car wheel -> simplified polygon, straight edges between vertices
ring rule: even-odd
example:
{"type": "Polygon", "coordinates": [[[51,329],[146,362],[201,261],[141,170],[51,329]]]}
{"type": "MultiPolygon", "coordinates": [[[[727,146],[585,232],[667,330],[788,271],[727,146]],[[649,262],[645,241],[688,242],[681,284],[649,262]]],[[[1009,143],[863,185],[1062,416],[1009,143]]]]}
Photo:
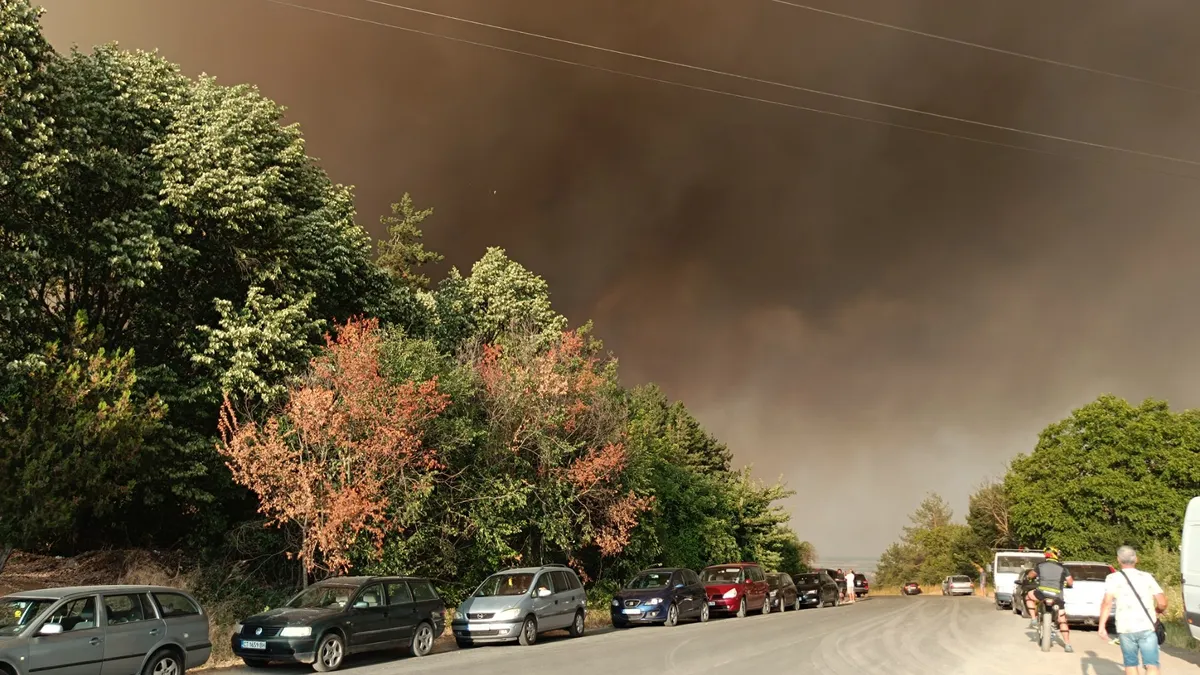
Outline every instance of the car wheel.
{"type": "Polygon", "coordinates": [[[328,633],[319,640],[313,668],[319,672],[327,672],[334,671],[340,668],[343,662],[345,654],[345,645],[341,637],[335,633],[328,633]]]}
{"type": "Polygon", "coordinates": [[[801,608],[801,604],[800,597],[797,595],[796,599],[795,599],[793,607],[793,611],[799,611],[801,608]]]}
{"type": "Polygon", "coordinates": [[[747,614],[747,605],[745,597],[743,596],[739,603],[739,607],[736,614],[736,618],[744,618],[747,614]]]}
{"type": "Polygon", "coordinates": [[[585,618],[582,611],[577,611],[573,621],[568,630],[570,637],[579,637],[583,635],[585,630],[585,618]]]}
{"type": "Polygon", "coordinates": [[[523,646],[529,646],[535,644],[537,640],[537,623],[534,617],[531,616],[526,618],[521,630],[518,640],[519,644],[523,646]]]}
{"type": "Polygon", "coordinates": [[[771,598],[769,597],[764,599],[764,602],[760,612],[763,616],[770,614],[772,607],[773,602],[771,598]]]}
{"type": "Polygon", "coordinates": [[[706,604],[702,606],[699,618],[700,623],[704,623],[708,621],[710,617],[710,612],[709,608],[706,604]]]}
{"type": "Polygon", "coordinates": [[[435,638],[432,626],[428,622],[423,622],[418,625],[409,650],[414,657],[422,657],[428,655],[432,650],[435,638]]]}
{"type": "Polygon", "coordinates": [[[263,659],[259,659],[243,657],[243,661],[246,666],[252,668],[263,668],[269,665],[269,661],[263,659]]]}
{"type": "Polygon", "coordinates": [[[162,649],[153,655],[142,671],[143,675],[183,675],[184,666],[178,654],[170,649],[162,649]]]}
{"type": "Polygon", "coordinates": [[[678,625],[679,615],[678,607],[674,602],[668,607],[666,620],[665,620],[663,625],[670,627],[678,625]]]}

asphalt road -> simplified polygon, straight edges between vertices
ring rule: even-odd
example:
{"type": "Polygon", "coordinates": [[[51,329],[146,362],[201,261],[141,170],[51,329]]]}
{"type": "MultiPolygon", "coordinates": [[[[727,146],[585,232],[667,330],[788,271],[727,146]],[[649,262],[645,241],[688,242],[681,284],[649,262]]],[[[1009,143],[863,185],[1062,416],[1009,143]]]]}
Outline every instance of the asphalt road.
{"type": "MultiPolygon", "coordinates": [[[[705,624],[682,624],[674,628],[644,627],[625,630],[594,630],[577,640],[548,633],[534,647],[492,646],[461,650],[451,647],[419,659],[391,653],[349,659],[344,672],[360,675],[405,675],[412,673],[458,675],[467,672],[495,675],[610,675],[731,673],[795,673],[829,675],[1013,675],[1123,675],[1118,647],[1101,642],[1093,630],[1073,632],[1075,654],[1066,654],[1059,645],[1049,653],[1041,653],[1024,621],[1009,612],[996,611],[990,602],[971,597],[924,596],[911,598],[879,597],[847,606],[736,619],[715,619],[705,624]]],[[[222,673],[287,675],[313,672],[305,666],[278,666],[264,670],[230,669],[222,673]]],[[[1181,672],[1195,667],[1164,654],[1162,665],[1166,672],[1181,672]]]]}

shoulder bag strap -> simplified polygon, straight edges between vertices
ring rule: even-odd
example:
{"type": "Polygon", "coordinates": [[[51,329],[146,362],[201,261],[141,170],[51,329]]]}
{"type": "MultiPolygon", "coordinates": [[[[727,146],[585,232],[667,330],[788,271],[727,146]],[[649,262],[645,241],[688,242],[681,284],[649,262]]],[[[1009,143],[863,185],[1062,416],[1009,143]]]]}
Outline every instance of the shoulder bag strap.
{"type": "Polygon", "coordinates": [[[1140,595],[1123,569],[1120,572],[1133,592],[1138,601],[1139,605],[1143,610],[1147,617],[1151,622],[1153,626],[1157,624],[1156,619],[1152,616],[1151,616],[1149,611],[1145,606],[1143,601],[1141,600],[1140,595]]]}

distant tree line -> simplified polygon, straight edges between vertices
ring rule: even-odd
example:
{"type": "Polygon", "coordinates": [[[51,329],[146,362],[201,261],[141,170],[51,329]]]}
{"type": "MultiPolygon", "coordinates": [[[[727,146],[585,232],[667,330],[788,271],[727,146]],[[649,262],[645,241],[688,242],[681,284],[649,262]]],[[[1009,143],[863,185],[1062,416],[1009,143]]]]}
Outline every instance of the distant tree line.
{"type": "Polygon", "coordinates": [[[1189,499],[1200,494],[1200,410],[1171,411],[1165,401],[1147,400],[1137,406],[1115,396],[1104,395],[1043,430],[1032,453],[1014,458],[1003,478],[982,484],[969,500],[965,523],[953,523],[950,507],[937,495],[929,495],[912,516],[912,525],[882,554],[877,573],[880,583],[897,584],[912,580],[931,585],[952,574],[972,574],[992,561],[992,548],[1024,546],[1033,549],[1057,546],[1068,559],[1112,561],[1118,546],[1130,544],[1141,552],[1142,562],[1168,582],[1179,577],[1178,554],[1183,516],[1189,499]]]}
{"type": "Polygon", "coordinates": [[[62,554],[113,546],[172,547],[200,553],[233,545],[298,557],[295,580],[349,570],[422,574],[466,586],[500,566],[551,561],[569,562],[593,581],[619,580],[651,562],[691,567],[743,558],[797,573],[816,555],[788,526],[784,486],[756,482],[684,407],[651,384],[629,390],[618,383],[616,363],[587,325],[574,329],[552,307],[546,282],[493,247],[465,274],[454,268],[435,285],[424,270],[442,256],[423,247],[421,227],[431,214],[405,195],[382,221],[388,236],[376,245],[357,221],[350,188],[333,183],[306,153],[299,127],[281,124],[283,109],[250,86],[225,87],[206,77],[191,79],[154,54],[102,46],[89,53],[58,54],[48,45],[28,0],[0,0],[0,261],[0,545],[62,554]],[[274,534],[243,535],[265,519],[274,534]]]}

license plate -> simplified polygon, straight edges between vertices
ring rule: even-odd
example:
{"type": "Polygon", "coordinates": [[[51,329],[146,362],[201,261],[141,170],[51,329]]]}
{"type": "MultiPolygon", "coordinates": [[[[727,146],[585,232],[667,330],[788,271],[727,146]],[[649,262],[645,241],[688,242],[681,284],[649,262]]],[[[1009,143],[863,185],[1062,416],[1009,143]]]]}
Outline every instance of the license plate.
{"type": "Polygon", "coordinates": [[[716,605],[716,602],[714,601],[709,601],[708,604],[711,607],[716,605]]]}
{"type": "Polygon", "coordinates": [[[264,650],[267,648],[266,641],[255,641],[241,640],[241,647],[245,649],[264,650]]]}
{"type": "Polygon", "coordinates": [[[469,631],[487,631],[494,630],[491,625],[483,624],[468,624],[467,629],[469,631]]]}
{"type": "Polygon", "coordinates": [[[634,615],[642,613],[640,609],[634,608],[630,609],[628,608],[623,610],[623,613],[627,615],[634,615]]]}

